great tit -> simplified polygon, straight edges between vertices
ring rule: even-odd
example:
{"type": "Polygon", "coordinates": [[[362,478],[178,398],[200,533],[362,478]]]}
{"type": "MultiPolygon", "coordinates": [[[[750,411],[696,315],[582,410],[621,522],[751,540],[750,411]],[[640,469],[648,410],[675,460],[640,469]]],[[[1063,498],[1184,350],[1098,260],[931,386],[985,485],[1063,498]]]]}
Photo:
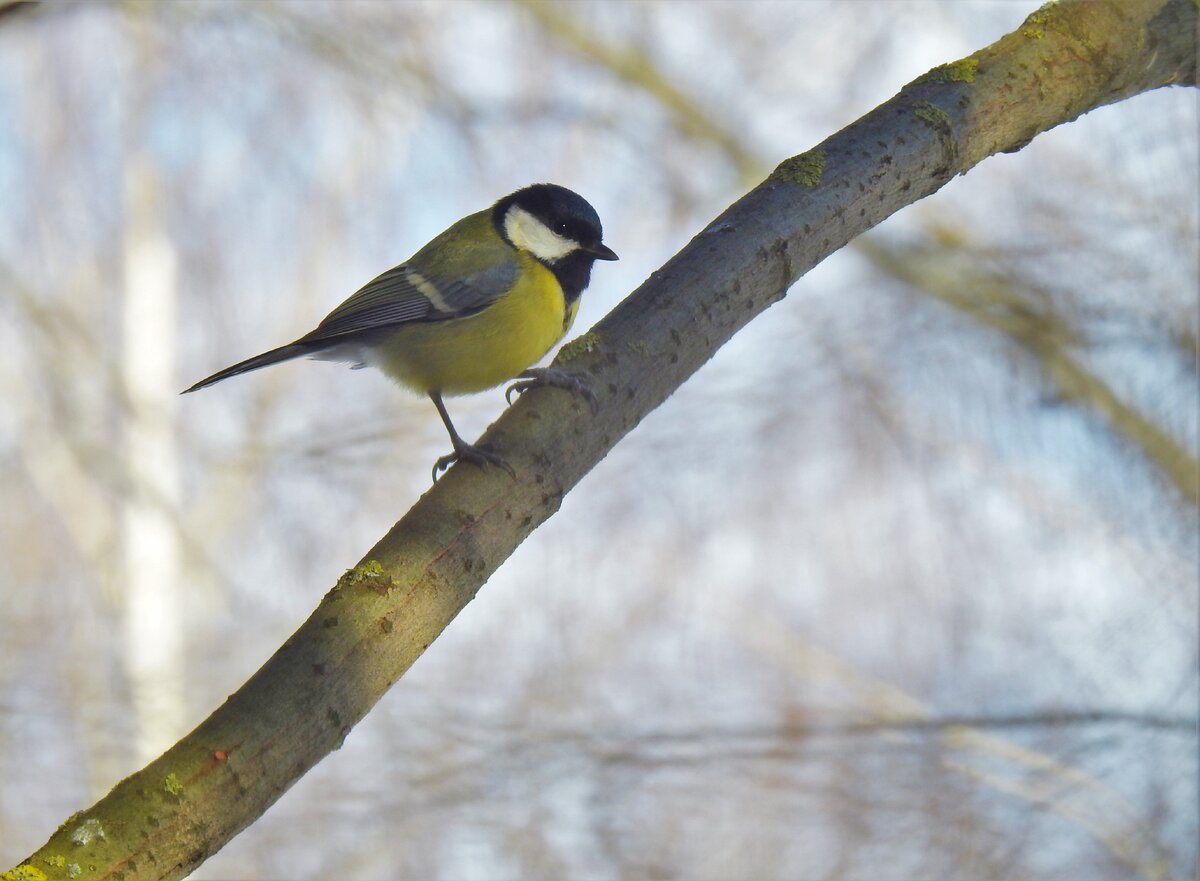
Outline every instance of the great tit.
{"type": "Polygon", "coordinates": [[[314,330],[291,343],[229,366],[185,390],[187,394],[233,376],[301,356],[351,363],[353,368],[375,366],[396,382],[430,397],[450,436],[453,452],[436,460],[433,477],[459,460],[513,470],[493,451],[466,443],[453,427],[442,397],[485,390],[515,378],[524,380],[510,389],[522,392],[536,385],[557,385],[590,394],[569,374],[550,369],[528,369],[554,346],[571,327],[595,260],[618,260],[617,255],[602,242],[602,225],[594,208],[578,194],[555,184],[534,184],[502,198],[491,207],[460,220],[419,250],[410,260],[374,278],[332,311],[314,330]]]}

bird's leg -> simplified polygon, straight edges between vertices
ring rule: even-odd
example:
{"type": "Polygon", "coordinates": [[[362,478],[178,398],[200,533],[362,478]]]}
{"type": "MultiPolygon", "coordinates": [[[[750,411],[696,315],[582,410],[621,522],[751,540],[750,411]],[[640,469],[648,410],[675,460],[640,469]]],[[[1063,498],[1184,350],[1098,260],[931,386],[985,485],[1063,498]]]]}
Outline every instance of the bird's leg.
{"type": "Polygon", "coordinates": [[[516,377],[520,381],[514,383],[506,389],[506,400],[511,406],[513,393],[520,394],[537,387],[548,386],[563,389],[579,395],[587,401],[594,415],[599,411],[599,400],[579,374],[555,368],[529,368],[516,377]]]}
{"type": "Polygon", "coordinates": [[[432,390],[429,394],[449,434],[454,450],[451,454],[440,457],[434,464],[432,474],[435,484],[440,473],[458,461],[466,461],[483,468],[490,464],[505,470],[511,477],[515,478],[515,472],[503,458],[481,446],[468,444],[459,436],[452,423],[442,400],[440,392],[432,390]]]}

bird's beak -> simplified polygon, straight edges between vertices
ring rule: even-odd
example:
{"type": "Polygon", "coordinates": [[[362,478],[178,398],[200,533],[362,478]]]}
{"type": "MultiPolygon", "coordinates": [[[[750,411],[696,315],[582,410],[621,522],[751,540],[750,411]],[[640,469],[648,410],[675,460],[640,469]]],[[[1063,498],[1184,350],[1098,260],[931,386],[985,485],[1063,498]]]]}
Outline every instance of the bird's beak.
{"type": "Polygon", "coordinates": [[[614,261],[620,260],[618,256],[612,249],[602,243],[596,243],[595,245],[585,246],[581,246],[581,250],[599,260],[614,261]]]}

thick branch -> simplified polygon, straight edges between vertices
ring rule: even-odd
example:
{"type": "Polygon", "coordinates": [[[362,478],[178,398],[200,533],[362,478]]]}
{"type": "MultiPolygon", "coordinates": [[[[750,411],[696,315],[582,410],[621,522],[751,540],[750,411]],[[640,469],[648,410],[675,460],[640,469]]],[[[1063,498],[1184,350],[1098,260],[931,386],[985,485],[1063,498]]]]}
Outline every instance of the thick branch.
{"type": "Polygon", "coordinates": [[[1050,6],[1031,16],[1021,28],[968,59],[936,69],[817,148],[782,163],[772,176],[725,212],[588,334],[565,349],[559,360],[590,375],[603,407],[595,418],[574,396],[552,390],[533,391],[503,415],[486,436],[518,471],[515,481],[497,469],[453,468],[329,593],[309,620],[234,696],[181,742],[88,810],[72,818],[10,878],[180,878],[255,819],[310,767],[340,744],[350,729],[406,670],[527,535],[557,510],[563,496],[631,429],[693,373],[744,324],[782,297],[803,273],[856,236],[995,152],[1017,149],[1037,134],[1097,106],[1171,83],[1196,82],[1195,7],[1192,0],[1100,0],[1050,6]]]}
{"type": "MultiPolygon", "coordinates": [[[[1158,472],[1194,505],[1200,506],[1200,463],[1166,431],[1136,407],[1121,399],[1099,376],[1071,354],[1070,347],[1079,341],[1045,310],[1019,301],[1015,292],[1004,298],[1011,310],[998,314],[962,291],[979,289],[993,296],[1004,279],[980,277],[970,280],[943,272],[947,254],[899,253],[866,236],[849,243],[877,268],[921,292],[953,305],[972,318],[1008,336],[1031,353],[1064,400],[1089,410],[1126,441],[1139,448],[1158,472]]],[[[757,181],[769,167],[766,161],[754,154],[737,134],[672,83],[645,52],[602,41],[567,9],[548,0],[512,0],[533,17],[546,36],[562,44],[564,48],[655,98],[677,121],[679,130],[720,148],[744,180],[757,181]]],[[[1022,29],[1022,35],[1042,39],[1050,15],[1045,11],[1031,16],[1022,29]]],[[[1195,338],[1187,327],[1179,327],[1174,340],[1194,361],[1198,358],[1195,338]]],[[[970,67],[950,66],[935,73],[941,77],[970,73],[970,67]]]]}
{"type": "Polygon", "coordinates": [[[32,0],[0,0],[0,22],[2,22],[20,17],[22,14],[26,14],[34,12],[38,4],[33,3],[32,0]]]}

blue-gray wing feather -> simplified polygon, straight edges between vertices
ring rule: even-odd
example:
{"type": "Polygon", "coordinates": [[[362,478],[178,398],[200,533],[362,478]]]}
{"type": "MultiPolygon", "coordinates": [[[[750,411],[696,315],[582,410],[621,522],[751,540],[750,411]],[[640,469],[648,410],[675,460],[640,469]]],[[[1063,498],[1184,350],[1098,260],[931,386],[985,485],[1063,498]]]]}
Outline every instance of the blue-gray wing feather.
{"type": "Polygon", "coordinates": [[[332,311],[312,332],[301,339],[308,343],[345,338],[349,335],[365,334],[406,323],[436,321],[465,317],[483,310],[493,303],[515,283],[518,269],[515,262],[506,262],[469,276],[449,282],[426,281],[435,285],[440,302],[436,303],[413,283],[408,265],[400,265],[376,277],[332,311]]]}

